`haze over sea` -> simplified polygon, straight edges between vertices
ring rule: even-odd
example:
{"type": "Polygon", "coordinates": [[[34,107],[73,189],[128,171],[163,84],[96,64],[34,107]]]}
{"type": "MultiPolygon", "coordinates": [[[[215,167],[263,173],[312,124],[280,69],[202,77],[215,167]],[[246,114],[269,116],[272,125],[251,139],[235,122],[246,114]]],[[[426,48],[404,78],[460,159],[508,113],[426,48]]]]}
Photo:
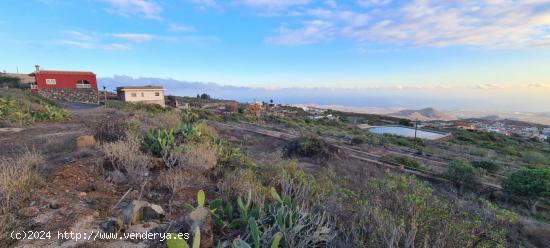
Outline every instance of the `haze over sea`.
{"type": "Polygon", "coordinates": [[[214,83],[191,82],[169,79],[140,77],[139,78],[117,75],[118,76],[99,78],[100,84],[106,85],[110,90],[114,90],[116,86],[129,85],[142,85],[146,84],[159,85],[164,85],[167,94],[186,96],[194,96],[201,93],[207,93],[216,98],[237,100],[241,102],[266,101],[273,99],[276,103],[293,104],[332,105],[357,109],[364,108],[374,108],[395,109],[403,108],[414,109],[428,107],[452,111],[506,112],[550,112],[550,108],[545,103],[548,97],[548,91],[536,85],[527,85],[510,88],[504,87],[492,87],[488,85],[480,85],[460,87],[387,87],[355,88],[271,88],[273,89],[230,86],[224,86],[214,83]]]}

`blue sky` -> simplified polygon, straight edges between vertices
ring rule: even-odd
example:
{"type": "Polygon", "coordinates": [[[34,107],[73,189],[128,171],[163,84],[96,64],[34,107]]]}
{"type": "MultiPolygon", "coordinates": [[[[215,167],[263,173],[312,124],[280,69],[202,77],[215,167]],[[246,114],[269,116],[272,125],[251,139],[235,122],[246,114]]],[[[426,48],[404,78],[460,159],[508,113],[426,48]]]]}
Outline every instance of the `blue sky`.
{"type": "Polygon", "coordinates": [[[273,88],[299,87],[360,88],[446,88],[499,89],[520,88],[526,92],[550,92],[550,0],[480,0],[476,1],[424,0],[409,1],[389,0],[226,0],[81,0],[77,1],[47,0],[26,1],[9,0],[3,1],[0,19],[0,70],[31,72],[37,63],[48,69],[92,70],[102,77],[118,74],[170,78],[243,86],[273,88]]]}

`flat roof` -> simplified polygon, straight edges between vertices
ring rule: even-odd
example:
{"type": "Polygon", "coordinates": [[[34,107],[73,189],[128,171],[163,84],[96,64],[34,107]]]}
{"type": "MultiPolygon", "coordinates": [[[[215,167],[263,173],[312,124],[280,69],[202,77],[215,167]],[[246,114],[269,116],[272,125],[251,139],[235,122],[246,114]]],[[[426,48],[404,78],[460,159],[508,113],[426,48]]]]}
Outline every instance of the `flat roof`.
{"type": "Polygon", "coordinates": [[[95,75],[95,73],[88,71],[66,71],[48,70],[41,70],[30,73],[32,74],[91,74],[95,75]]]}
{"type": "Polygon", "coordinates": [[[160,90],[164,90],[163,86],[157,86],[148,85],[144,86],[125,86],[117,87],[117,92],[118,90],[123,91],[128,89],[145,90],[153,90],[151,89],[160,90]]]}

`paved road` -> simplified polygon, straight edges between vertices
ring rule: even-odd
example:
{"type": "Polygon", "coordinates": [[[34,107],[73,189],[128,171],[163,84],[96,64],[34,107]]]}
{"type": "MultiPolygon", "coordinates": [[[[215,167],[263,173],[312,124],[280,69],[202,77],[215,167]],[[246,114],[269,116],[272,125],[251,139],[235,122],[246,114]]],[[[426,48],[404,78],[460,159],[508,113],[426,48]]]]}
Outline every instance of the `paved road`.
{"type": "Polygon", "coordinates": [[[87,103],[83,103],[65,102],[59,102],[59,104],[65,108],[71,113],[78,113],[96,109],[97,108],[101,106],[99,104],[87,103]]]}

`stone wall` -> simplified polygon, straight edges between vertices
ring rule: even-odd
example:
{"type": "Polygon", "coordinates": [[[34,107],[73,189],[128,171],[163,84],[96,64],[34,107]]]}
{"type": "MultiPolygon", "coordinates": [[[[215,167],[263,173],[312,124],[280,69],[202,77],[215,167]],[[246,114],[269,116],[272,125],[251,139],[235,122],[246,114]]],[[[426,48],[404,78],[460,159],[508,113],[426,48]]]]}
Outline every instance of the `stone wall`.
{"type": "Polygon", "coordinates": [[[55,100],[71,102],[97,103],[98,103],[99,95],[97,90],[93,89],[39,89],[38,94],[48,99],[55,100]]]}

